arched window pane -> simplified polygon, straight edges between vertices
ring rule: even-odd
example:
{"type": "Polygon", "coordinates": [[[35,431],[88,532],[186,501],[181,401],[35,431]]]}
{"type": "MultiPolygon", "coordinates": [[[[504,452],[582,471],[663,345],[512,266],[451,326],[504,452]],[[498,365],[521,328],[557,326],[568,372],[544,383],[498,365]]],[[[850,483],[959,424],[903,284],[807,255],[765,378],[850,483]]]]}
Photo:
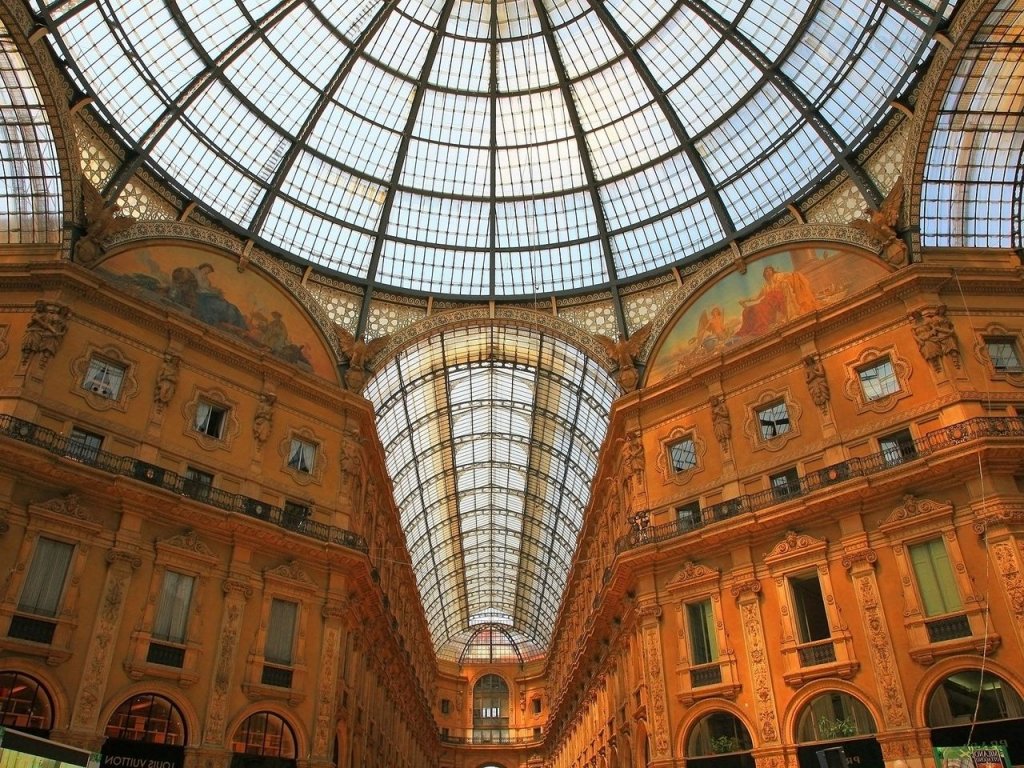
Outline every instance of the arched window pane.
{"type": "Polygon", "coordinates": [[[797,728],[797,739],[799,743],[840,739],[847,739],[875,734],[876,730],[874,721],[866,707],[859,701],[846,693],[831,691],[815,697],[806,705],[799,718],[797,728]]]}
{"type": "Polygon", "coordinates": [[[258,712],[247,718],[238,728],[232,738],[232,751],[238,753],[294,759],[296,754],[294,733],[286,721],[276,714],[269,712],[258,712]]]}
{"type": "Polygon", "coordinates": [[[186,742],[186,732],[181,712],[174,703],[162,696],[147,693],[134,696],[124,701],[113,713],[105,729],[105,734],[108,738],[183,746],[186,742]]]}
{"type": "Polygon", "coordinates": [[[38,680],[13,672],[0,672],[0,725],[31,731],[49,731],[53,725],[53,707],[49,694],[38,680]]]}
{"type": "Polygon", "coordinates": [[[927,725],[934,728],[971,722],[977,710],[977,722],[1024,717],[1024,706],[1020,697],[1014,689],[999,677],[989,673],[982,674],[981,670],[966,670],[949,676],[938,685],[930,696],[927,709],[927,725]]]}
{"type": "Polygon", "coordinates": [[[752,750],[752,741],[746,728],[736,716],[726,712],[714,712],[701,719],[692,730],[688,738],[686,751],[688,757],[705,757],[752,750]]]}

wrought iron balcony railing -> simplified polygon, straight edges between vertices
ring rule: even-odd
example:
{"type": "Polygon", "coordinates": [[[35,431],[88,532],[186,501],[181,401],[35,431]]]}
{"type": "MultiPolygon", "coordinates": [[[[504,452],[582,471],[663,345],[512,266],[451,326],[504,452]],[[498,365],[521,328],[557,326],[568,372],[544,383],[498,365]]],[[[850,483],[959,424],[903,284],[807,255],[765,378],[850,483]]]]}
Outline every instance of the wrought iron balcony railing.
{"type": "Polygon", "coordinates": [[[198,493],[196,483],[171,470],[136,459],[88,447],[54,431],[9,415],[0,415],[0,436],[5,436],[108,473],[132,478],[178,494],[200,503],[262,520],[306,537],[334,544],[365,553],[369,550],[365,539],[355,532],[306,519],[298,525],[293,515],[287,514],[283,508],[252,498],[205,486],[198,493]]]}
{"type": "Polygon", "coordinates": [[[776,488],[727,500],[703,509],[699,516],[693,516],[656,526],[634,524],[633,529],[616,542],[616,554],[649,544],[669,540],[714,523],[790,501],[856,477],[866,477],[909,465],[942,450],[971,441],[986,438],[1024,438],[1024,417],[978,417],[933,431],[918,440],[901,443],[899,458],[895,460],[891,449],[866,456],[855,458],[818,470],[787,484],[784,496],[776,488]]]}

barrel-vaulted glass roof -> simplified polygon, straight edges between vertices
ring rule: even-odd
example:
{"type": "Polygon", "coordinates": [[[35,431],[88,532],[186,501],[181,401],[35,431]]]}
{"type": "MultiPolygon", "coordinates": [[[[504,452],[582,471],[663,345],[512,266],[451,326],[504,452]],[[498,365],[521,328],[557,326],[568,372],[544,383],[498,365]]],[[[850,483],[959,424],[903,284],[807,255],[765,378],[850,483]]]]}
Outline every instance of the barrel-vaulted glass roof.
{"type": "MultiPolygon", "coordinates": [[[[83,92],[129,146],[129,166],[148,166],[214,215],[263,244],[370,286],[434,294],[497,298],[611,287],[700,256],[763,223],[836,170],[847,171],[870,203],[879,203],[878,191],[855,163],[856,150],[907,89],[951,6],[944,0],[55,0],[34,0],[40,19],[83,92]]],[[[130,178],[130,167],[111,182],[115,187],[130,178]]]]}
{"type": "Polygon", "coordinates": [[[480,326],[450,329],[407,347],[366,384],[365,395],[374,403],[381,438],[428,623],[439,658],[457,662],[491,661],[505,648],[504,660],[528,661],[545,653],[566,583],[609,414],[618,387],[606,371],[581,352],[558,338],[531,328],[480,326]]]}

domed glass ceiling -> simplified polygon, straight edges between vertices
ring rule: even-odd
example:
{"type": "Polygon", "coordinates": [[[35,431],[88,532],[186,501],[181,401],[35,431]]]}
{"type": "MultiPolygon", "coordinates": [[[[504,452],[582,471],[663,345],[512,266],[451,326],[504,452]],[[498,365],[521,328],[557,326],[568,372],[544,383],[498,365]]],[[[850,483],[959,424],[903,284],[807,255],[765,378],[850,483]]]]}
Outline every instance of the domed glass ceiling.
{"type": "Polygon", "coordinates": [[[951,10],[944,0],[112,0],[59,0],[38,4],[39,16],[82,89],[133,151],[115,185],[124,184],[134,167],[146,165],[226,222],[262,243],[373,287],[483,298],[555,293],[618,285],[702,254],[756,227],[838,168],[847,171],[871,203],[880,196],[852,159],[856,148],[887,113],[931,48],[931,34],[951,10]]]}

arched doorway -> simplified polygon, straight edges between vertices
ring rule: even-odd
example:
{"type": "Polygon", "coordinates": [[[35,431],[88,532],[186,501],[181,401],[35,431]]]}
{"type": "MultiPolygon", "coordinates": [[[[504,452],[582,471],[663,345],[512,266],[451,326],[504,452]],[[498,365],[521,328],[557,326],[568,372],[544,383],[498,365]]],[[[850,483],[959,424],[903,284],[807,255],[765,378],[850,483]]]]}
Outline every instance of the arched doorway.
{"type": "Polygon", "coordinates": [[[473,689],[473,743],[499,743],[508,739],[508,719],[509,689],[507,684],[500,676],[493,674],[486,674],[478,680],[473,689]]]}
{"type": "Polygon", "coordinates": [[[291,726],[280,716],[272,712],[262,711],[251,715],[242,722],[233,734],[231,747],[233,754],[231,768],[296,768],[296,739],[291,726]]]}
{"type": "Polygon", "coordinates": [[[117,707],[108,720],[104,733],[106,738],[101,750],[102,768],[115,768],[130,764],[126,760],[153,761],[157,764],[167,764],[165,768],[181,768],[184,764],[184,747],[187,742],[187,733],[182,715],[178,707],[169,699],[154,693],[143,693],[128,698],[117,707]]]}
{"type": "Polygon", "coordinates": [[[53,726],[53,705],[51,695],[39,681],[32,677],[11,671],[0,671],[0,725],[16,729],[30,734],[47,738],[53,726]]]}
{"type": "Polygon", "coordinates": [[[751,752],[753,745],[747,727],[734,715],[725,711],[714,711],[702,717],[691,730],[686,741],[687,765],[696,768],[754,768],[754,761],[751,752]]]}
{"type": "Polygon", "coordinates": [[[880,745],[875,737],[876,727],[874,720],[867,708],[861,701],[847,693],[839,691],[827,691],[814,697],[804,706],[797,720],[796,730],[797,754],[800,768],[819,768],[823,765],[845,768],[850,764],[863,766],[884,765],[884,760],[880,745]]]}
{"type": "Polygon", "coordinates": [[[1002,678],[990,672],[973,669],[956,672],[943,679],[931,693],[927,701],[926,724],[931,730],[932,746],[957,746],[969,743],[978,744],[1005,743],[1012,764],[1019,765],[1024,763],[1024,703],[1016,690],[1002,678]]]}

